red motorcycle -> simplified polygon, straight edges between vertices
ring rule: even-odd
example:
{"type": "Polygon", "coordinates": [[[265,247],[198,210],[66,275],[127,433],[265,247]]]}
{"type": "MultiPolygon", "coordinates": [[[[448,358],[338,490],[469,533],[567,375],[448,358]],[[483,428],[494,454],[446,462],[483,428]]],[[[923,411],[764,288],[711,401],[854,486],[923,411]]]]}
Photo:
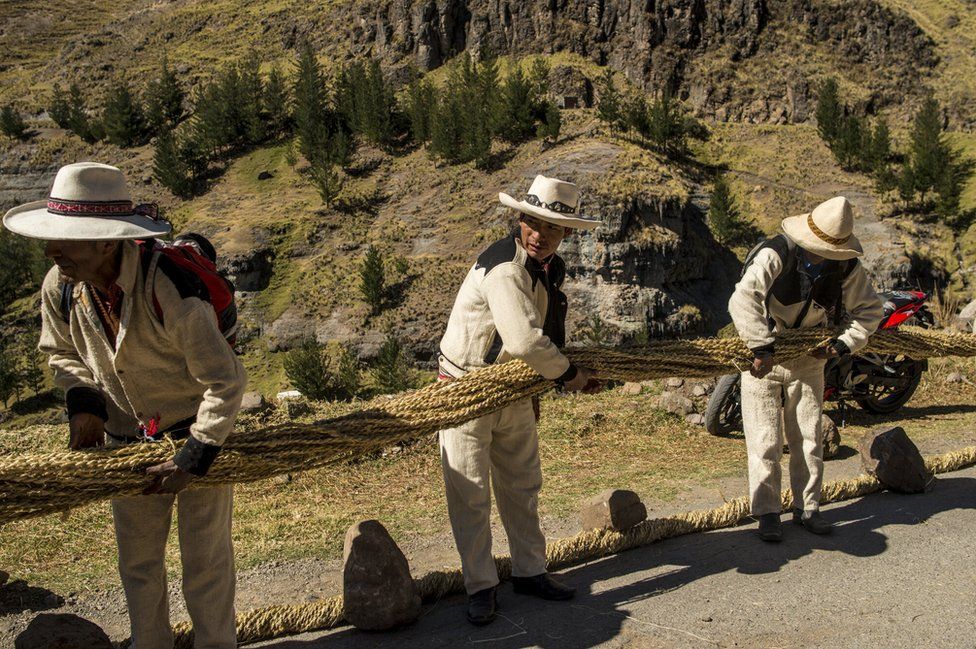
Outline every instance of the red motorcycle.
{"type": "MultiPolygon", "coordinates": [[[[848,401],[854,401],[865,411],[874,414],[887,414],[896,411],[908,401],[917,389],[922,374],[928,367],[926,360],[914,360],[903,355],[865,353],[829,359],[825,366],[825,381],[824,400],[840,402],[843,411],[848,401]]],[[[742,428],[741,403],[741,373],[721,376],[708,402],[705,414],[705,427],[711,435],[723,435],[742,428]]],[[[878,294],[884,300],[884,314],[879,329],[893,329],[905,324],[928,328],[934,324],[934,317],[926,305],[927,295],[919,291],[892,291],[878,294]]]]}

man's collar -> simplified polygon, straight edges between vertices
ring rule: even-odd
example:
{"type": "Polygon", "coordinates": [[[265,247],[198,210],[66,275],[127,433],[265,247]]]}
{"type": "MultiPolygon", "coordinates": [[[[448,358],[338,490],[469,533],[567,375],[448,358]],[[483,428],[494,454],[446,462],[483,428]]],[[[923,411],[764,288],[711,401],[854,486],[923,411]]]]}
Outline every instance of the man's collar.
{"type": "Polygon", "coordinates": [[[125,294],[131,294],[134,288],[140,264],[140,253],[138,244],[130,240],[125,240],[121,242],[121,260],[119,274],[115,282],[122,290],[125,294]]]}

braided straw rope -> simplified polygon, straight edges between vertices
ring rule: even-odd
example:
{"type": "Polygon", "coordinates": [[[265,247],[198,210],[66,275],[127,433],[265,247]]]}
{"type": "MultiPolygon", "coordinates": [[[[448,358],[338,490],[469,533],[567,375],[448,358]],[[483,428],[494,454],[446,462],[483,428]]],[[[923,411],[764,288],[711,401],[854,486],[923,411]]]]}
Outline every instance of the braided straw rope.
{"type": "MultiPolygon", "coordinates": [[[[193,482],[197,485],[258,481],[280,474],[309,470],[383,449],[393,444],[432,433],[499,410],[519,400],[545,392],[554,386],[519,360],[478,370],[456,381],[435,383],[416,391],[404,393],[392,399],[370,401],[360,412],[311,424],[290,423],[230,436],[207,476],[193,482]]],[[[173,444],[135,444],[120,448],[9,455],[0,459],[0,523],[62,511],[115,496],[140,494],[147,483],[145,468],[172,458],[173,444]]],[[[751,360],[751,353],[738,338],[659,341],[627,352],[604,348],[573,349],[566,352],[577,365],[594,368],[603,379],[635,381],[676,376],[711,377],[745,368],[751,360]]],[[[945,356],[976,356],[976,336],[954,332],[908,328],[872,335],[868,351],[923,358],[945,356]]],[[[792,359],[824,344],[830,337],[824,329],[786,331],[777,338],[777,361],[792,359]]]]}
{"type": "MultiPolygon", "coordinates": [[[[594,529],[552,542],[547,547],[547,569],[557,570],[682,535],[734,526],[749,517],[748,498],[737,498],[715,509],[690,511],[663,518],[649,519],[624,532],[618,532],[608,529],[594,529]]],[[[237,615],[238,642],[254,642],[280,636],[333,628],[344,622],[342,596],[335,596],[325,600],[291,606],[281,605],[244,612],[237,615]]],[[[821,504],[844,501],[880,491],[885,487],[875,478],[868,475],[823,484],[821,504]]],[[[422,598],[427,602],[464,591],[461,569],[430,572],[415,581],[422,598]]],[[[926,467],[934,474],[954,471],[976,464],[976,446],[925,459],[926,467]]],[[[176,640],[175,649],[191,649],[193,636],[189,623],[182,623],[174,627],[176,640]]],[[[510,557],[498,556],[495,561],[501,580],[509,579],[511,571],[510,557]]],[[[782,509],[786,511],[792,506],[792,492],[788,489],[782,492],[782,509]]]]}

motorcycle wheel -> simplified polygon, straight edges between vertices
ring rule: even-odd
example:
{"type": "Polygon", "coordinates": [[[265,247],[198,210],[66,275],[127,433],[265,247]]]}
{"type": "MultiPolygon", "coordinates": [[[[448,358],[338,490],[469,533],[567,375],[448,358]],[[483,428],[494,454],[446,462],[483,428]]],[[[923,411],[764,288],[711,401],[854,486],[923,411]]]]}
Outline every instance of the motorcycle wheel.
{"type": "Polygon", "coordinates": [[[708,402],[705,413],[705,428],[709,434],[717,436],[727,435],[733,431],[742,430],[740,374],[733,374],[720,377],[708,402]]]}
{"type": "Polygon", "coordinates": [[[911,376],[906,379],[906,384],[888,392],[857,399],[856,401],[862,409],[871,414],[889,414],[898,410],[912,397],[920,382],[922,372],[921,361],[906,361],[902,368],[902,372],[911,372],[911,376]]]}

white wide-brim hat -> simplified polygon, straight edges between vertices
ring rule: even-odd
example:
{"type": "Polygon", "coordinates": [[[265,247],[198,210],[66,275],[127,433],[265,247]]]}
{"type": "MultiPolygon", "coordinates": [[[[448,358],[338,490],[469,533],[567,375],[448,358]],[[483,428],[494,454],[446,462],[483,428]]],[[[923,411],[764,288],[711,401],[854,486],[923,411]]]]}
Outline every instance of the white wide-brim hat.
{"type": "Polygon", "coordinates": [[[580,213],[580,192],[575,184],[537,174],[524,200],[518,200],[505,193],[499,193],[499,199],[502,204],[526,214],[563,227],[588,230],[598,227],[601,223],[598,217],[586,216],[580,213]]]}
{"type": "Polygon", "coordinates": [[[831,260],[846,260],[861,256],[863,249],[857,237],[853,235],[854,217],[851,205],[845,197],[838,196],[821,203],[811,213],[789,217],[783,220],[781,226],[784,232],[788,236],[799,246],[815,254],[831,260]]]}
{"type": "Polygon", "coordinates": [[[144,239],[164,235],[170,232],[172,225],[160,218],[155,204],[133,204],[124,177],[119,168],[94,162],[82,162],[64,166],[59,169],[47,200],[35,201],[9,210],[3,217],[3,225],[12,232],[31,238],[50,240],[107,240],[144,239]]]}

